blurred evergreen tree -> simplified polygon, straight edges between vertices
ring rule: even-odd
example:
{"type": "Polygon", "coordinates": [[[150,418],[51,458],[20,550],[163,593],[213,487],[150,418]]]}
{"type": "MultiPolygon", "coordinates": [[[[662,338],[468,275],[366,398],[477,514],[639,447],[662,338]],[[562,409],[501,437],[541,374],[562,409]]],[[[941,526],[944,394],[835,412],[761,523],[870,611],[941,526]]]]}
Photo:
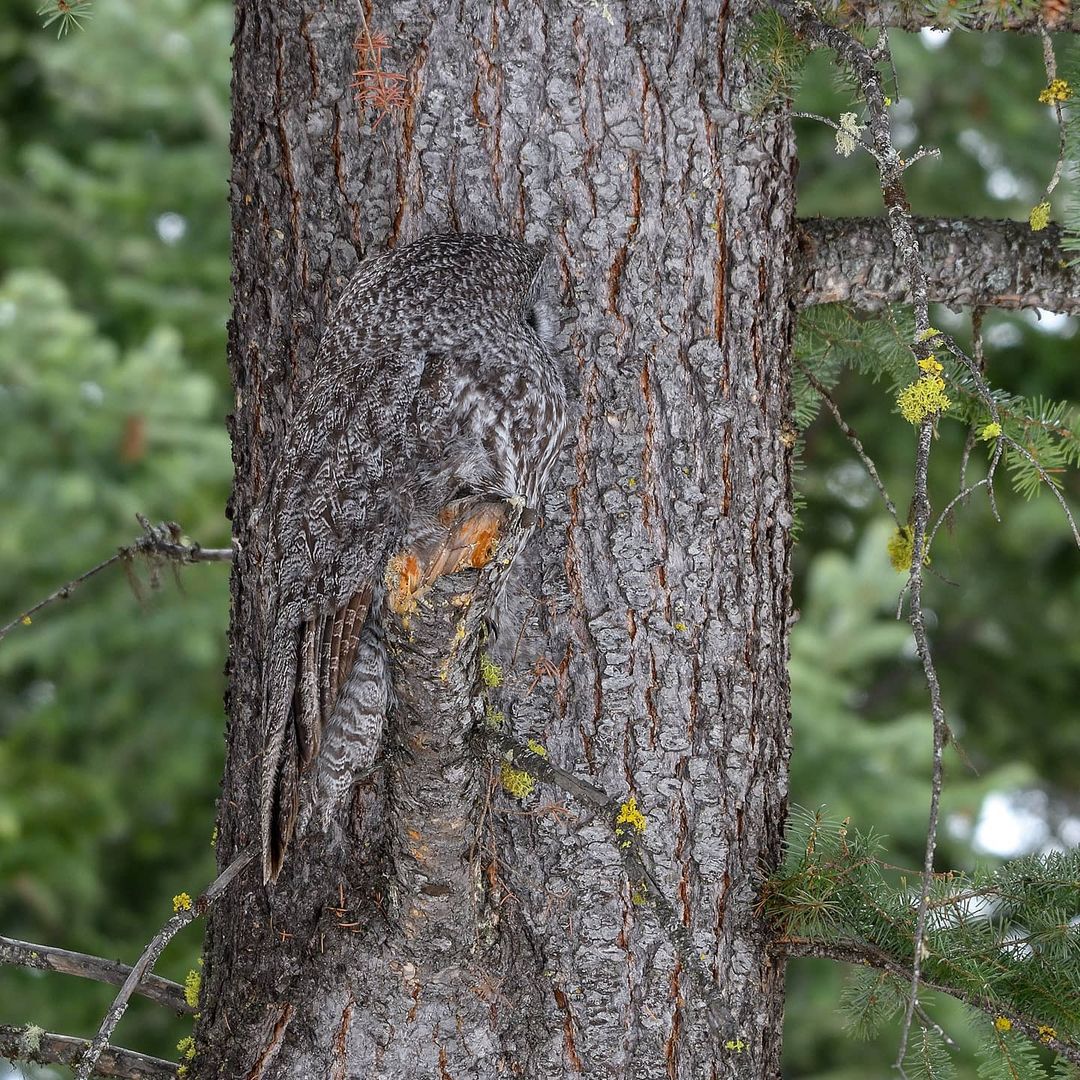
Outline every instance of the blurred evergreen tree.
{"type": "MultiPolygon", "coordinates": [[[[232,471],[224,420],[229,398],[223,348],[228,307],[227,110],[231,13],[228,3],[170,0],[152,5],[110,0],[94,7],[94,21],[60,39],[42,30],[32,4],[6,5],[0,17],[0,372],[0,563],[0,612],[8,616],[110,554],[140,531],[133,514],[178,520],[201,542],[225,545],[229,532],[223,513],[232,471]]],[[[195,893],[214,874],[210,836],[223,756],[222,672],[228,599],[227,568],[201,565],[152,593],[141,568],[133,567],[136,589],[115,569],[85,585],[69,603],[12,632],[0,648],[0,925],[1,933],[131,960],[168,913],[169,897],[184,889],[195,893]]],[[[6,968],[0,978],[0,1016],[12,1023],[32,1021],[75,1034],[91,1034],[115,990],[80,980],[6,968]]],[[[190,1024],[140,1001],[125,1022],[126,1038],[146,1051],[168,1057],[190,1024]]],[[[176,941],[159,970],[181,980],[201,948],[196,931],[176,941]]]]}

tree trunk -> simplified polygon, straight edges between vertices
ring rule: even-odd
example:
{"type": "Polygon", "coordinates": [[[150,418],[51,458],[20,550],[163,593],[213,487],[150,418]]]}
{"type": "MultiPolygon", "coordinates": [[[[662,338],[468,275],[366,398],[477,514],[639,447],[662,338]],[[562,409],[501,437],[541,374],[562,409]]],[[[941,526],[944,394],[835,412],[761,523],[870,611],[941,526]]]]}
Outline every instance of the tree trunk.
{"type": "Polygon", "coordinates": [[[557,3],[469,0],[451,7],[379,0],[365,7],[367,27],[389,43],[360,66],[404,75],[402,96],[364,116],[353,95],[359,8],[342,0],[239,0],[236,17],[232,178],[234,301],[229,350],[235,390],[233,528],[240,552],[232,577],[228,751],[217,843],[222,864],[258,838],[260,626],[266,606],[254,515],[292,406],[305,385],[328,308],[364,255],[437,230],[499,232],[550,244],[568,315],[562,343],[579,420],[540,530],[519,560],[496,650],[506,676],[498,697],[516,734],[543,742],[550,760],[621,799],[633,794],[649,822],[643,840],[722,1002],[722,1031],[710,1030],[686,964],[649,904],[636,904],[609,824],[548,784],[520,803],[498,787],[498,770],[469,750],[468,734],[484,709],[471,689],[477,645],[471,634],[443,684],[424,675],[448,649],[447,600],[460,581],[444,583],[412,657],[396,662],[405,702],[388,743],[410,746],[361,786],[342,832],[297,838],[276,887],[263,888],[252,869],[215,908],[208,934],[195,1077],[758,1077],[778,1075],[784,973],[769,962],[756,887],[777,858],[785,804],[788,746],[787,634],[791,432],[788,423],[794,150],[786,117],[754,121],[734,110],[746,73],[736,45],[748,4],[557,3]]]}

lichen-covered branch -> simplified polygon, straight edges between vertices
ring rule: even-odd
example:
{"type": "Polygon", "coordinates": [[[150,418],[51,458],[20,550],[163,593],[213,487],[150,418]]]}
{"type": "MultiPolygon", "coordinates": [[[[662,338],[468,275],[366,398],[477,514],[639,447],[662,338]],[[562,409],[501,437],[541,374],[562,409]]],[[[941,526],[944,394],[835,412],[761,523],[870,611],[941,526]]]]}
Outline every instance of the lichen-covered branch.
{"type": "Polygon", "coordinates": [[[736,1035],[729,1012],[724,1006],[715,981],[695,949],[692,938],[662,887],[653,858],[643,843],[644,821],[638,826],[625,827],[625,819],[636,818],[636,802],[612,797],[598,787],[551,762],[548,758],[504,732],[488,725],[478,739],[480,749],[495,754],[536,778],[563,790],[610,822],[613,828],[615,841],[632,890],[639,886],[643,891],[640,903],[651,905],[664,932],[684,963],[703,1005],[713,1036],[722,1042],[736,1035]]]}
{"type": "MultiPolygon", "coordinates": [[[[1056,225],[1034,233],[1027,222],[978,220],[912,218],[912,228],[919,245],[926,276],[927,299],[954,307],[1035,308],[1070,314],[1080,313],[1080,272],[1067,264],[1060,247],[1061,231],[1056,225]]],[[[884,218],[803,219],[799,226],[798,271],[801,275],[800,305],[806,307],[816,304],[846,302],[866,310],[876,310],[890,303],[910,302],[910,281],[903,257],[893,241],[889,222],[884,218]]]]}
{"type": "MultiPolygon", "coordinates": [[[[21,1027],[0,1025],[0,1058],[42,1065],[58,1064],[73,1067],[89,1045],[87,1040],[49,1032],[32,1025],[21,1027]]],[[[109,1047],[102,1052],[95,1064],[94,1075],[129,1080],[173,1080],[178,1074],[178,1067],[175,1063],[124,1049],[109,1047]]]]}
{"type": "Polygon", "coordinates": [[[229,865],[193,903],[185,894],[174,899],[175,912],[145,948],[139,960],[132,968],[121,989],[103,1019],[97,1033],[82,1053],[75,1071],[76,1080],[88,1080],[98,1067],[99,1061],[108,1046],[110,1037],[127,1009],[128,1003],[145,976],[152,968],[166,946],[179,931],[204,914],[215,900],[222,895],[257,854],[257,848],[253,845],[239,854],[229,865]]]}
{"type": "MultiPolygon", "coordinates": [[[[100,957],[55,947],[36,944],[0,936],[0,964],[24,967],[72,975],[118,986],[122,986],[132,972],[129,966],[100,957]]],[[[178,1013],[190,1013],[195,1010],[186,1002],[182,985],[148,973],[135,988],[136,993],[178,1013]]]]}

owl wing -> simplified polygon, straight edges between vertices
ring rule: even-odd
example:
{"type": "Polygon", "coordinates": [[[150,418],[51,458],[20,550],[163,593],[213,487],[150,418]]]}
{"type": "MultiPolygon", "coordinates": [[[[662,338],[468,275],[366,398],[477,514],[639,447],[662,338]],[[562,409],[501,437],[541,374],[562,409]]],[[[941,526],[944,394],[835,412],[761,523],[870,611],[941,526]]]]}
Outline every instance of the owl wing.
{"type": "Polygon", "coordinates": [[[285,446],[270,482],[268,561],[277,580],[273,587],[276,599],[267,630],[263,688],[264,744],[260,810],[264,880],[275,880],[297,821],[301,774],[312,762],[352,665],[369,610],[382,597],[384,565],[403,537],[410,472],[415,454],[417,403],[424,356],[405,347],[405,343],[355,332],[363,320],[362,297],[353,296],[352,309],[337,311],[316,358],[317,375],[291,421],[285,446]]]}

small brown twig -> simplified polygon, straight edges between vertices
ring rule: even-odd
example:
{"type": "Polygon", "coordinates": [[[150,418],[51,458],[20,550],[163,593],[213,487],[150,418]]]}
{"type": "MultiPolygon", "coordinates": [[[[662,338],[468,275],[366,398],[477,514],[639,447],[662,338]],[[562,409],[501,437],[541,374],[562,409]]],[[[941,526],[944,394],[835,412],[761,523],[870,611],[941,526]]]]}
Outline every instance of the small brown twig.
{"type": "MultiPolygon", "coordinates": [[[[87,1040],[45,1031],[32,1025],[21,1027],[0,1024],[0,1058],[43,1065],[58,1064],[73,1067],[88,1045],[87,1040]]],[[[178,1067],[176,1063],[120,1048],[108,1048],[100,1055],[95,1067],[96,1075],[124,1080],[174,1080],[178,1074],[178,1067]]]]}
{"type": "Polygon", "coordinates": [[[382,66],[382,52],[389,47],[389,40],[384,33],[371,34],[364,9],[361,4],[360,13],[364,31],[357,38],[354,45],[358,60],[358,68],[354,73],[353,87],[356,91],[356,101],[362,108],[371,107],[377,112],[377,118],[372,127],[373,132],[392,110],[405,106],[404,84],[407,79],[403,73],[385,71],[382,66]]]}
{"type": "Polygon", "coordinates": [[[139,960],[132,969],[102,1021],[98,1031],[81,1056],[75,1074],[75,1080],[89,1080],[109,1042],[111,1036],[127,1008],[130,999],[145,975],[150,972],[165,947],[180,930],[205,913],[214,901],[225,892],[231,883],[258,854],[258,846],[252,845],[240,853],[197,899],[188,906],[178,909],[145,948],[139,960]]]}
{"type": "MultiPolygon", "coordinates": [[[[49,971],[86,978],[122,987],[132,969],[126,965],[100,957],[50,946],[40,945],[0,936],[0,964],[49,971]]],[[[136,993],[178,1013],[193,1013],[194,1009],[186,1001],[183,988],[180,984],[148,973],[136,987],[136,993]]]]}
{"type": "Polygon", "coordinates": [[[101,572],[119,562],[129,563],[137,557],[183,564],[230,561],[234,555],[231,548],[220,549],[204,548],[199,543],[184,543],[181,527],[173,521],[153,525],[140,513],[136,517],[143,529],[143,535],[127,546],[119,548],[115,554],[61,586],[44,598],[25,610],[0,628],[0,641],[17,625],[30,625],[33,616],[42,609],[56,602],[69,599],[78,587],[101,572]]]}

